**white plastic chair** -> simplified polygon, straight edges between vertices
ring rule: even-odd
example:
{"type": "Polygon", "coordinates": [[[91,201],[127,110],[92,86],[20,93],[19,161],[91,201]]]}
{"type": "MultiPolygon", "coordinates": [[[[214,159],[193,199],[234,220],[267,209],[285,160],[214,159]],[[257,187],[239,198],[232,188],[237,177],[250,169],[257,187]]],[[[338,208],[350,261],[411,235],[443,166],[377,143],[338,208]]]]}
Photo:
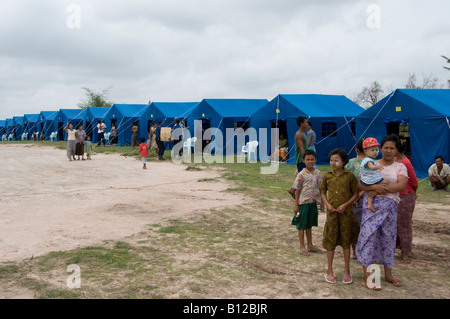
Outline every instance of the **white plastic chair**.
{"type": "Polygon", "coordinates": [[[2,141],[7,141],[7,136],[8,135],[4,134],[2,136],[2,141]]]}
{"type": "Polygon", "coordinates": [[[188,138],[183,144],[183,151],[186,152],[188,153],[186,154],[191,154],[191,148],[194,147],[195,149],[195,144],[197,140],[197,137],[192,137],[194,138],[188,138]]]}
{"type": "Polygon", "coordinates": [[[21,137],[22,142],[23,141],[28,140],[28,133],[24,132],[21,137]]]}
{"type": "Polygon", "coordinates": [[[258,144],[258,141],[251,141],[247,143],[243,146],[241,151],[244,155],[244,153],[248,154],[248,160],[250,163],[252,154],[254,154],[255,160],[256,162],[257,160],[257,154],[256,152],[258,144]]]}
{"type": "Polygon", "coordinates": [[[56,141],[57,139],[57,134],[59,133],[55,132],[52,132],[50,135],[50,140],[52,141],[56,141]]]}
{"type": "Polygon", "coordinates": [[[107,133],[105,133],[104,136],[105,141],[106,145],[111,145],[111,137],[110,139],[111,133],[109,132],[107,133]]]}
{"type": "Polygon", "coordinates": [[[13,141],[14,139],[14,137],[12,133],[10,133],[8,137],[8,141],[13,141]]]}

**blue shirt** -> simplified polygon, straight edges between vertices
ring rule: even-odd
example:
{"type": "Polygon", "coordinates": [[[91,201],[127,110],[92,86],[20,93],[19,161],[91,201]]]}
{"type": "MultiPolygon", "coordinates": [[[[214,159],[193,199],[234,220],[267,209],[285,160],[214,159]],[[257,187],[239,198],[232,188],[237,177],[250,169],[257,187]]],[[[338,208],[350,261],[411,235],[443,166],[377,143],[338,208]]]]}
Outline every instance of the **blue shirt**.
{"type": "Polygon", "coordinates": [[[372,185],[377,183],[381,181],[383,178],[380,173],[379,170],[372,170],[368,168],[365,167],[368,162],[372,162],[374,165],[378,165],[376,160],[373,159],[369,157],[365,157],[362,161],[360,167],[360,173],[361,175],[360,180],[367,185],[372,185]]]}
{"type": "Polygon", "coordinates": [[[158,139],[160,139],[161,127],[159,124],[156,129],[155,134],[156,139],[160,138],[158,139]]]}

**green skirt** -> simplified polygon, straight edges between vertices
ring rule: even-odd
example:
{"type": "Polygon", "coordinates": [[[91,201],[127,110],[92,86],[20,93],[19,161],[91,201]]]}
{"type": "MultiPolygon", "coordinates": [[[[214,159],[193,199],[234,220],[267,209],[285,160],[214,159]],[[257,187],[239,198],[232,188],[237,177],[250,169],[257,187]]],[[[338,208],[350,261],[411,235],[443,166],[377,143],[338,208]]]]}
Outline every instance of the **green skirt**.
{"type": "Polygon", "coordinates": [[[291,225],[292,225],[296,226],[297,230],[301,230],[310,229],[314,226],[318,226],[318,213],[317,204],[315,203],[308,203],[310,204],[305,204],[299,205],[299,212],[298,217],[296,213],[292,220],[291,225]]]}

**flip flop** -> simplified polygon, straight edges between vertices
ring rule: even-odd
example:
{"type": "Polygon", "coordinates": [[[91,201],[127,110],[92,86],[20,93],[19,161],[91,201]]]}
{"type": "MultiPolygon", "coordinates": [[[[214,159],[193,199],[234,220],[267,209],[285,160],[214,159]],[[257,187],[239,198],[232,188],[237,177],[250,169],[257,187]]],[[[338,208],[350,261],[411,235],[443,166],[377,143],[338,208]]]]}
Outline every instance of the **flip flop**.
{"type": "Polygon", "coordinates": [[[310,256],[309,251],[307,250],[300,250],[299,253],[304,256],[310,256]]]}
{"type": "Polygon", "coordinates": [[[399,287],[403,285],[400,279],[393,278],[391,279],[386,279],[386,281],[392,284],[396,287],[399,287]]]}
{"type": "Polygon", "coordinates": [[[381,287],[377,288],[378,287],[374,287],[372,288],[368,287],[365,281],[364,280],[361,284],[368,289],[374,291],[380,291],[381,289],[381,287]]]}
{"type": "Polygon", "coordinates": [[[343,280],[342,278],[342,283],[345,284],[349,284],[353,283],[353,279],[351,275],[344,275],[343,280]]]}
{"type": "Polygon", "coordinates": [[[336,282],[336,277],[332,275],[325,275],[325,279],[327,283],[335,284],[336,282]]]}

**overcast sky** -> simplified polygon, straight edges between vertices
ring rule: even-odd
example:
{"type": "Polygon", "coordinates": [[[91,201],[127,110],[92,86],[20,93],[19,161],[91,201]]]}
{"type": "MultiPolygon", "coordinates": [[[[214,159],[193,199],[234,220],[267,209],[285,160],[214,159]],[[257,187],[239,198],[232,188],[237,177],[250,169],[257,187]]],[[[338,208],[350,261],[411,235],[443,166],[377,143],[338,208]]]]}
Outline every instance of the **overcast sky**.
{"type": "Polygon", "coordinates": [[[415,72],[420,82],[423,76],[431,73],[444,84],[450,77],[450,72],[443,68],[446,64],[441,55],[450,56],[450,0],[419,1],[415,0],[362,1],[340,0],[138,0],[126,1],[82,0],[0,0],[0,119],[48,110],[75,108],[85,96],[82,86],[97,90],[111,88],[109,99],[116,103],[137,103],[179,101],[199,102],[204,98],[264,98],[270,100],[279,94],[333,94],[344,95],[352,99],[365,86],[375,80],[391,88],[403,88],[409,75],[415,72]]]}

